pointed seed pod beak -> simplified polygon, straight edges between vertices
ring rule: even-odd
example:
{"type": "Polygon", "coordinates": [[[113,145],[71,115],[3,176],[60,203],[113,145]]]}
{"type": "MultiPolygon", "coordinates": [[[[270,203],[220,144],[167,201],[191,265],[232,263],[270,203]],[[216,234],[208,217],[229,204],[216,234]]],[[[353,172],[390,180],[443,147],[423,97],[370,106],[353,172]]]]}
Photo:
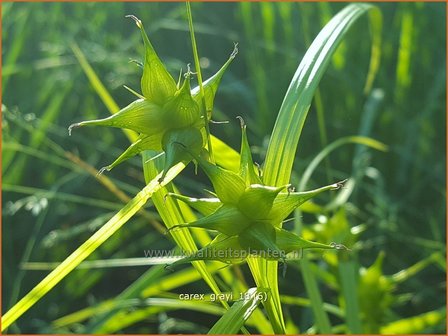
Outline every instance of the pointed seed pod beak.
{"type": "Polygon", "coordinates": [[[69,127],[69,133],[73,128],[77,128],[83,126],[103,126],[130,129],[139,133],[150,134],[158,133],[167,128],[163,121],[162,116],[163,111],[159,106],[145,99],[138,99],[111,116],[103,119],[85,121],[73,124],[69,127]]]}
{"type": "Polygon", "coordinates": [[[176,84],[174,80],[167,70],[155,51],[150,41],[149,40],[142,23],[138,18],[132,15],[126,16],[132,18],[141,32],[145,49],[145,55],[143,67],[143,73],[141,81],[141,87],[143,95],[148,99],[160,105],[164,104],[168,98],[175,94],[176,88],[176,84]]]}

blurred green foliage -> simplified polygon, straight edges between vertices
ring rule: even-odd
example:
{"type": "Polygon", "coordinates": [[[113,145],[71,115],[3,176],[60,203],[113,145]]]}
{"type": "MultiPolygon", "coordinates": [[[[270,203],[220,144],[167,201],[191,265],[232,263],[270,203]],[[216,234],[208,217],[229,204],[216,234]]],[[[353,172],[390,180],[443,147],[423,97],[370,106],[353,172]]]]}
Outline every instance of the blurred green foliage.
{"type": "MultiPolygon", "coordinates": [[[[446,93],[445,3],[378,3],[383,15],[382,60],[373,91],[367,96],[362,93],[371,52],[367,21],[361,20],[340,47],[321,83],[319,97],[311,107],[297,155],[292,182],[296,186],[310,161],[325,145],[347,135],[363,134],[389,145],[389,152],[380,153],[358,147],[342,146],[317,167],[308,187],[320,186],[351,174],[357,177],[356,187],[342,211],[315,216],[305,213],[295,227],[306,237],[342,242],[353,248],[353,253],[315,255],[310,265],[319,281],[322,298],[326,303],[346,308],[347,290],[352,289],[359,301],[349,309],[360,309],[365,332],[398,332],[395,327],[407,332],[444,333],[445,282],[446,150],[446,93]],[[357,291],[340,275],[356,273],[357,291]],[[409,271],[409,266],[431,260],[423,267],[409,271]],[[420,326],[418,330],[408,329],[411,324],[420,326]]],[[[100,183],[78,162],[68,160],[67,152],[80,157],[89,165],[98,168],[112,161],[129,142],[118,130],[88,129],[69,138],[66,127],[74,122],[108,116],[108,112],[88,81],[69,46],[76,42],[118,105],[122,108],[134,98],[122,85],[139,88],[140,69],[128,60],[140,60],[143,48],[138,30],[125,15],[134,13],[144,22],[153,45],[173,76],[193,61],[184,6],[178,3],[2,3],[2,181],[3,313],[43,277],[44,271],[24,271],[21,263],[31,261],[59,262],[83,242],[124,203],[100,183]]],[[[239,146],[240,132],[235,116],[244,115],[256,161],[262,163],[271,130],[287,87],[305,50],[323,26],[345,4],[333,3],[267,3],[196,3],[192,4],[197,42],[205,79],[214,73],[227,58],[235,42],[239,43],[240,53],[224,77],[215,102],[214,120],[230,120],[230,125],[212,125],[210,130],[234,148],[239,146]]],[[[122,269],[80,269],[72,273],[10,329],[11,333],[49,333],[62,330],[83,331],[83,326],[75,323],[68,329],[56,329],[50,322],[65,315],[115,297],[146,271],[141,266],[122,269]]],[[[142,249],[170,249],[174,244],[147,223],[160,219],[148,203],[146,216],[137,216],[93,255],[92,259],[142,257],[142,249]]],[[[161,311],[146,320],[128,326],[120,332],[147,333],[205,332],[216,319],[211,312],[161,311]]],[[[144,184],[140,158],[135,158],[106,175],[128,196],[134,196],[144,184]]],[[[314,318],[310,306],[286,301],[284,309],[293,330],[312,331],[314,318]]],[[[280,281],[281,294],[306,298],[305,285],[296,267],[291,267],[280,281]]],[[[177,180],[185,194],[200,195],[207,182],[203,175],[196,176],[191,166],[177,180]]],[[[332,314],[330,318],[336,333],[359,328],[355,319],[339,329],[341,318],[332,314]]],[[[192,278],[190,283],[176,289],[179,293],[205,291],[204,283],[192,278]]],[[[249,272],[242,267],[243,276],[249,272]]]]}

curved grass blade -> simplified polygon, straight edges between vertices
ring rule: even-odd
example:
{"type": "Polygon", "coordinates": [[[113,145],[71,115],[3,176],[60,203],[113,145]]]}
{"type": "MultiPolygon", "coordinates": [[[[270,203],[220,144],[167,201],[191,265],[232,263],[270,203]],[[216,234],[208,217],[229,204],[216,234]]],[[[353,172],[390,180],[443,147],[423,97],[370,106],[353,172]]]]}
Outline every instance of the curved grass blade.
{"type": "Polygon", "coordinates": [[[154,193],[168,183],[186,167],[182,164],[178,164],[169,170],[164,181],[159,184],[158,179],[162,176],[159,174],[113,217],[84,243],[80,246],[55,269],[18,302],[2,317],[2,323],[1,330],[3,331],[15,321],[44,296],[77,266],[91,254],[113,234],[119,229],[141,208],[154,193]]]}
{"type": "MultiPolygon", "coordinates": [[[[95,315],[97,325],[107,325],[110,317],[116,318],[116,314],[120,307],[116,306],[118,302],[132,300],[136,298],[147,298],[163,292],[167,292],[173,289],[195,281],[201,278],[197,271],[192,268],[185,269],[174,274],[166,272],[163,266],[155,266],[146,271],[143,275],[117,296],[112,299],[105,300],[93,306],[88,307],[57,319],[52,322],[53,328],[63,328],[75,323],[79,323],[95,315]]],[[[212,265],[209,269],[212,273],[216,272],[222,266],[218,265],[212,265]]],[[[89,333],[90,329],[86,328],[82,333],[89,333]]],[[[106,333],[112,331],[101,329],[100,331],[106,333]]]]}
{"type": "Polygon", "coordinates": [[[108,322],[107,327],[107,334],[121,333],[120,331],[133,325],[143,322],[143,323],[153,316],[156,318],[159,313],[167,311],[186,310],[195,312],[199,312],[216,315],[222,315],[225,309],[222,307],[206,301],[195,301],[181,300],[173,298],[150,298],[145,300],[137,299],[128,300],[128,306],[123,306],[119,315],[114,319],[108,322]]]}
{"type": "Polygon", "coordinates": [[[363,136],[350,136],[346,137],[340,138],[330,144],[320,151],[310,163],[307,167],[302,176],[298,189],[300,191],[305,190],[307,182],[308,182],[312,174],[319,164],[333,151],[343,145],[352,143],[364,145],[381,151],[387,151],[387,146],[380,142],[371,138],[363,136]]]}
{"type": "MultiPolygon", "coordinates": [[[[281,186],[289,182],[296,152],[302,129],[310,107],[312,99],[319,83],[331,60],[332,56],[345,36],[348,30],[357,19],[369,11],[374,12],[370,16],[370,22],[374,34],[371,61],[368,82],[368,87],[373,80],[379,64],[380,46],[381,14],[376,7],[366,4],[351,4],[342,9],[321,31],[311,45],[298,67],[285,96],[276,121],[267,150],[264,173],[264,183],[273,186],[281,186]]],[[[271,321],[277,321],[281,329],[275,332],[284,332],[285,328],[278,290],[277,267],[277,262],[273,261],[268,262],[260,260],[256,266],[250,260],[251,270],[260,272],[258,282],[271,289],[271,299],[264,303],[271,321]]]]}
{"type": "MultiPolygon", "coordinates": [[[[334,150],[343,145],[351,143],[367,146],[382,151],[387,151],[388,147],[384,144],[376,140],[363,136],[351,136],[338,139],[325,147],[322,151],[318,153],[308,166],[303,174],[297,190],[305,190],[307,184],[312,174],[319,164],[334,150]]],[[[336,208],[345,203],[354,190],[356,182],[356,176],[351,176],[344,185],[344,189],[339,193],[335,199],[323,208],[328,211],[336,208]]],[[[300,209],[297,209],[296,215],[300,215],[300,209]]]]}
{"type": "MultiPolygon", "coordinates": [[[[165,265],[174,261],[182,257],[152,257],[150,258],[142,257],[139,258],[124,258],[102,259],[90,260],[82,262],[77,268],[80,269],[101,269],[105,268],[128,267],[144,266],[161,265],[165,265]]],[[[27,262],[21,264],[21,268],[27,270],[32,270],[36,271],[41,270],[52,270],[57,267],[60,263],[46,262],[27,262]]]]}
{"type": "Polygon", "coordinates": [[[322,29],[309,48],[301,62],[291,82],[279,112],[268,147],[264,172],[264,181],[267,185],[280,186],[289,182],[295,155],[301,133],[313,96],[318,85],[331,60],[332,56],[354,22],[361,16],[369,11],[374,11],[370,22],[376,35],[373,40],[376,52],[371,55],[372,59],[370,72],[374,74],[378,66],[380,37],[378,36],[381,26],[381,20],[376,18],[380,15],[378,8],[367,4],[351,4],[342,10],[322,29]]]}
{"type": "Polygon", "coordinates": [[[75,203],[88,205],[93,207],[106,209],[109,210],[119,210],[122,206],[119,202],[115,203],[107,201],[98,200],[93,198],[89,198],[61,192],[55,192],[51,190],[29,187],[19,185],[11,184],[2,184],[2,190],[5,191],[18,193],[32,195],[38,195],[42,198],[53,199],[57,199],[60,201],[72,202],[75,203]]]}
{"type": "Polygon", "coordinates": [[[256,308],[259,302],[263,300],[267,294],[267,290],[264,290],[256,288],[251,288],[243,294],[243,299],[233,304],[232,306],[218,321],[209,331],[208,334],[236,334],[243,327],[246,320],[250,317],[252,313],[256,308]]]}
{"type": "MultiPolygon", "coordinates": [[[[159,265],[151,268],[132,284],[112,300],[107,300],[92,308],[87,308],[54,321],[55,326],[62,327],[66,324],[77,323],[92,316],[96,318],[85,327],[81,333],[92,334],[110,334],[118,331],[113,329],[112,325],[117,326],[119,331],[121,328],[119,324],[112,322],[121,320],[121,316],[127,316],[128,310],[124,310],[119,307],[114,307],[114,300],[129,300],[137,298],[139,299],[152,297],[198,280],[202,278],[200,274],[193,268],[188,268],[173,274],[166,271],[164,266],[159,265]]],[[[214,273],[222,266],[218,265],[211,265],[208,269],[210,273],[214,273]]]]}

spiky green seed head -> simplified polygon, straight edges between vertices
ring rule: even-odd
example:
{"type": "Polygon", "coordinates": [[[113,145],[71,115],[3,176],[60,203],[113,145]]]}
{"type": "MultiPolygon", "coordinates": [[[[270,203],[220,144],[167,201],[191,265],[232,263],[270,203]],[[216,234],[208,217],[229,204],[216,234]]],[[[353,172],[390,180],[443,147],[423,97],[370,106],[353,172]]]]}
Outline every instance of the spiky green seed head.
{"type": "MultiPolygon", "coordinates": [[[[73,124],[69,127],[69,135],[72,129],[83,126],[103,126],[130,129],[140,134],[137,140],[121,155],[111,164],[100,170],[109,170],[135,155],[147,150],[159,151],[166,150],[165,175],[168,169],[178,162],[192,159],[187,153],[199,153],[198,144],[201,143],[201,149],[205,146],[204,136],[208,136],[204,130],[205,126],[204,119],[201,114],[200,106],[202,99],[198,88],[191,89],[190,82],[192,73],[188,71],[180,89],[158,56],[145,31],[142,22],[135,16],[129,15],[135,22],[141,32],[145,49],[143,67],[143,73],[141,79],[141,94],[129,89],[139,98],[115,114],[107,118],[80,122],[73,124]],[[186,141],[185,133],[180,132],[184,138],[183,143],[184,147],[177,147],[173,141],[170,145],[169,139],[176,141],[173,131],[189,128],[192,138],[186,141]],[[182,155],[180,151],[186,151],[182,155]]],[[[217,73],[203,83],[205,107],[210,119],[215,95],[222,77],[228,66],[235,57],[237,49],[235,48],[229,59],[217,73]]]]}
{"type": "MultiPolygon", "coordinates": [[[[325,191],[339,189],[343,183],[337,183],[314,190],[303,192],[293,192],[289,190],[290,185],[276,187],[264,185],[261,177],[256,175],[246,136],[245,126],[242,122],[243,130],[240,170],[238,174],[211,163],[202,155],[198,156],[194,155],[196,160],[209,178],[214,188],[217,198],[213,198],[208,204],[204,198],[200,201],[180,195],[174,196],[179,200],[186,202],[194,207],[200,204],[198,208],[205,216],[193,222],[179,225],[173,229],[188,228],[201,228],[219,232],[222,239],[217,242],[213,242],[207,247],[207,251],[213,250],[215,256],[223,249],[238,246],[242,252],[255,253],[263,258],[275,260],[285,260],[287,254],[291,252],[309,248],[337,249],[335,244],[322,244],[308,241],[293,233],[280,228],[279,224],[289,216],[292,211],[311,198],[325,191]]],[[[184,262],[195,260],[224,260],[209,255],[205,258],[199,254],[184,260],[184,262]]],[[[229,262],[233,261],[232,257],[229,257],[229,262]]]]}

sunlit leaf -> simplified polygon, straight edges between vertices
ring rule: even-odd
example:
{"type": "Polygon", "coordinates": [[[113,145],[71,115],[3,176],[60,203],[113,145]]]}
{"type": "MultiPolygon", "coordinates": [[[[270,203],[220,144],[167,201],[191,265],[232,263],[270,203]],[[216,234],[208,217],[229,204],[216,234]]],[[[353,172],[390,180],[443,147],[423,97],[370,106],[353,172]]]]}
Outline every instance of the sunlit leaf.
{"type": "Polygon", "coordinates": [[[268,293],[268,289],[251,288],[243,294],[243,299],[236,302],[232,306],[218,321],[209,331],[208,334],[237,334],[238,332],[253,312],[257,306],[259,302],[263,300],[268,293]]]}

